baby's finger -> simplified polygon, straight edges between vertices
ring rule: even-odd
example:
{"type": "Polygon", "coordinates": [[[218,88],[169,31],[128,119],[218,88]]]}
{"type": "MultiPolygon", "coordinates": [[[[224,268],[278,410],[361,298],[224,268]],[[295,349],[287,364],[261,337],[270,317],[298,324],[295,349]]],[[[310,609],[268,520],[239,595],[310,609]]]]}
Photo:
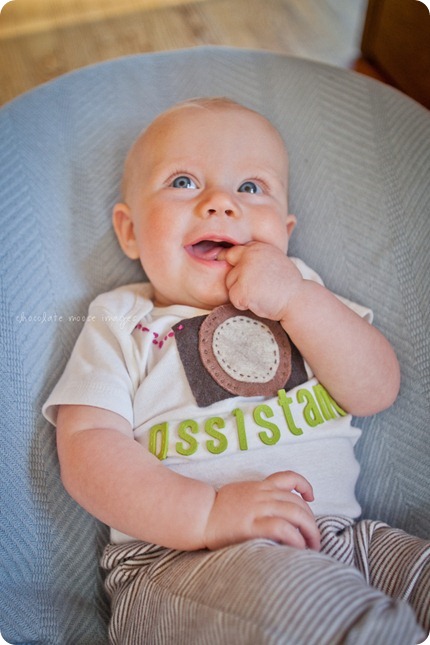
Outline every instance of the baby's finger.
{"type": "Polygon", "coordinates": [[[292,492],[284,491],[280,489],[277,489],[269,503],[273,504],[274,508],[277,505],[289,505],[287,506],[296,505],[301,511],[305,511],[312,519],[314,519],[314,515],[309,505],[309,503],[304,500],[301,495],[293,491],[292,492]]]}
{"type": "Polygon", "coordinates": [[[264,517],[256,520],[254,529],[255,537],[260,537],[273,540],[278,543],[294,547],[302,550],[307,547],[305,539],[297,529],[282,518],[276,517],[264,517]]]}
{"type": "Polygon", "coordinates": [[[296,528],[304,538],[307,547],[313,550],[318,551],[320,550],[321,543],[320,542],[321,539],[319,530],[313,518],[311,522],[309,522],[307,517],[303,516],[302,520],[296,528]]]}
{"type": "Polygon", "coordinates": [[[232,266],[237,265],[241,258],[245,247],[242,245],[237,245],[230,247],[221,249],[217,256],[217,261],[226,261],[232,266]]]}
{"type": "Polygon", "coordinates": [[[261,514],[261,516],[265,516],[278,517],[298,526],[305,516],[307,521],[311,523],[316,523],[313,515],[309,508],[302,507],[298,501],[298,495],[297,498],[297,503],[293,501],[285,500],[284,501],[278,500],[277,501],[273,500],[266,505],[264,510],[261,514]]]}
{"type": "Polygon", "coordinates": [[[280,543],[300,549],[308,548],[316,551],[320,551],[320,535],[315,523],[309,522],[306,516],[303,521],[297,522],[291,518],[287,519],[280,517],[268,517],[258,518],[255,523],[255,533],[260,537],[265,537],[280,543]]]}
{"type": "Polygon", "coordinates": [[[305,500],[310,502],[314,500],[313,490],[309,481],[300,474],[293,471],[280,471],[267,476],[266,481],[273,484],[278,488],[290,491],[294,490],[298,492],[305,500]]]}
{"type": "MultiPolygon", "coordinates": [[[[310,515],[297,506],[294,509],[294,505],[290,505],[288,509],[285,509],[285,514],[284,519],[287,525],[293,527],[303,538],[307,547],[318,551],[320,548],[320,533],[315,521],[313,515],[310,515]]],[[[292,533],[288,527],[287,534],[292,533]]]]}

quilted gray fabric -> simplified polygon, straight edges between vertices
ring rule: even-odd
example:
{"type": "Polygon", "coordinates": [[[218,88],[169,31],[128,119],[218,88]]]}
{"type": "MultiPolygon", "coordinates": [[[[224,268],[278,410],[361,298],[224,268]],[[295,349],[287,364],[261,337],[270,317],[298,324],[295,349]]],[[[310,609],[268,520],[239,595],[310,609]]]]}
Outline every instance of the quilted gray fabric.
{"type": "Polygon", "coordinates": [[[354,73],[303,60],[268,53],[208,47],[119,59],[75,72],[24,95],[0,111],[1,289],[1,529],[0,629],[5,639],[21,643],[96,645],[106,642],[107,607],[96,562],[107,531],[73,503],[60,485],[54,430],[40,416],[41,405],[62,371],[82,323],[89,301],[99,292],[141,278],[139,267],[123,257],[111,231],[110,210],[118,195],[121,166],[127,148],[140,129],[160,111],[179,100],[196,95],[228,95],[266,114],[284,134],[291,156],[290,202],[299,222],[289,249],[319,271],[330,289],[373,308],[376,323],[393,342],[402,364],[402,389],[398,401],[390,410],[373,418],[356,421],[365,429],[357,450],[363,467],[358,492],[366,517],[382,519],[424,537],[430,536],[429,489],[430,455],[427,436],[430,419],[430,287],[430,115],[424,108],[388,87],[354,73]]]}

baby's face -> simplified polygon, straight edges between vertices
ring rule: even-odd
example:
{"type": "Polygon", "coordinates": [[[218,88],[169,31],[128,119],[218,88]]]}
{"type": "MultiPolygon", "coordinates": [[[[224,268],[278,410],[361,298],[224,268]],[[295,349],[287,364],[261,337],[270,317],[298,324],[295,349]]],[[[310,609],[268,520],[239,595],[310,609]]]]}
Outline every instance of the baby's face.
{"type": "Polygon", "coordinates": [[[188,104],[160,116],[144,133],[129,158],[126,182],[126,205],[117,205],[114,215],[114,224],[123,249],[131,258],[139,258],[145,271],[155,290],[155,300],[158,305],[183,304],[208,309],[229,302],[225,282],[230,267],[229,263],[216,259],[220,250],[231,245],[244,245],[252,241],[265,242],[287,252],[288,232],[293,227],[293,217],[288,215],[287,194],[288,160],[283,143],[278,133],[263,117],[241,108],[228,106],[211,108],[188,104]]]}

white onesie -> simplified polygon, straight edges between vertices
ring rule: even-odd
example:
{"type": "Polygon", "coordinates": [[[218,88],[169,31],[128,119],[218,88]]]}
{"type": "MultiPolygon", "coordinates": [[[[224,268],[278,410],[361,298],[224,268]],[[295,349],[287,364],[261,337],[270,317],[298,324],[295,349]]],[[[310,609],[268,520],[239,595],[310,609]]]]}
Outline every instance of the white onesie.
{"type": "MultiPolygon", "coordinates": [[[[351,417],[340,408],[317,380],[279,324],[256,318],[251,312],[239,312],[228,304],[211,312],[186,306],[155,307],[151,301],[152,289],[148,282],[121,287],[99,296],[91,304],[85,324],[62,376],[42,409],[46,417],[55,425],[58,406],[62,404],[90,405],[113,411],[127,419],[133,427],[135,439],[156,455],[168,467],[182,475],[201,480],[218,488],[229,482],[260,479],[280,470],[294,470],[308,479],[313,487],[315,499],[311,506],[315,515],[337,514],[355,518],[361,513],[354,491],[360,468],[354,456],[354,448],[361,431],[351,425],[351,417]]],[[[321,282],[320,278],[300,260],[294,260],[304,278],[321,282]]],[[[371,321],[372,315],[369,310],[341,298],[354,311],[371,321]]],[[[111,541],[120,542],[130,538],[112,529],[111,541]]]]}

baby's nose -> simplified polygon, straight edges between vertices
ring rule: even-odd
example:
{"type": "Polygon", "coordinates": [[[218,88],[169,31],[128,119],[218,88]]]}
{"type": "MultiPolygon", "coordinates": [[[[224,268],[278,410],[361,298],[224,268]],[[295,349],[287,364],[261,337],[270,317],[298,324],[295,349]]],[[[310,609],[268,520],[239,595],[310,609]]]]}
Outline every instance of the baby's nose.
{"type": "Polygon", "coordinates": [[[206,216],[223,215],[231,217],[239,215],[239,208],[237,203],[233,196],[228,191],[222,190],[213,190],[204,195],[200,203],[200,213],[206,216]]]}
{"type": "Polygon", "coordinates": [[[220,208],[220,209],[213,208],[209,208],[207,212],[208,212],[209,215],[214,215],[224,210],[224,213],[229,216],[233,215],[233,209],[229,208],[223,208],[225,209],[220,208]]]}

